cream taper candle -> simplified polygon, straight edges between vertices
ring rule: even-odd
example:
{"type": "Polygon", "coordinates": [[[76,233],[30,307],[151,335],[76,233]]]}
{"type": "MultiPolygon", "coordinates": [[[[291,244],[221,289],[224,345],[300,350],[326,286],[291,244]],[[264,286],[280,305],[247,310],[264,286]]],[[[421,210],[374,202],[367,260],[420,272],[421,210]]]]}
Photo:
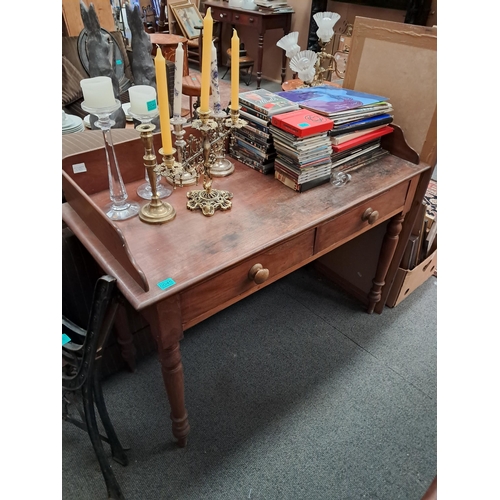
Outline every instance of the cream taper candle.
{"type": "Polygon", "coordinates": [[[99,76],[81,80],[80,85],[82,89],[85,105],[91,108],[108,108],[115,105],[115,97],[111,77],[99,76]]]}
{"type": "Polygon", "coordinates": [[[170,113],[168,95],[166,68],[166,63],[160,48],[158,48],[155,62],[156,82],[159,108],[162,145],[164,155],[169,155],[173,153],[170,125],[170,113]]]}
{"type": "Polygon", "coordinates": [[[231,105],[231,109],[237,110],[239,106],[239,72],[240,74],[239,65],[239,54],[240,40],[237,34],[236,29],[233,29],[233,35],[231,39],[231,105]]]}
{"type": "Polygon", "coordinates": [[[209,7],[206,12],[203,22],[203,31],[202,54],[202,76],[201,74],[202,82],[199,112],[209,112],[209,99],[211,80],[210,76],[211,64],[211,49],[213,30],[213,20],[211,14],[211,8],[209,7]]]}
{"type": "Polygon", "coordinates": [[[178,43],[175,53],[175,67],[174,90],[174,99],[173,116],[177,118],[181,117],[182,90],[183,67],[184,59],[184,51],[182,43],[178,43]]]}
{"type": "Polygon", "coordinates": [[[218,114],[221,110],[220,94],[218,74],[218,70],[217,53],[215,45],[212,40],[211,55],[211,81],[213,100],[214,112],[218,114]]]}

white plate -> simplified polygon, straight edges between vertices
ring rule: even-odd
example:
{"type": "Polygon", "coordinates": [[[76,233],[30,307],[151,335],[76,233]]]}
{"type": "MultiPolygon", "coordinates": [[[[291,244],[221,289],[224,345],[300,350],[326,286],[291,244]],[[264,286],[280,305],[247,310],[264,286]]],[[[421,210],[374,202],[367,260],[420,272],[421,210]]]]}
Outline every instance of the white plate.
{"type": "Polygon", "coordinates": [[[125,114],[126,120],[126,121],[133,122],[133,118],[129,115],[128,114],[131,104],[129,103],[123,103],[122,106],[122,108],[125,114]]]}
{"type": "Polygon", "coordinates": [[[75,115],[71,115],[67,114],[66,117],[62,125],[62,129],[63,131],[67,131],[79,126],[83,125],[83,120],[79,117],[75,115]]]}
{"type": "Polygon", "coordinates": [[[72,133],[81,132],[85,130],[83,123],[80,126],[74,129],[68,130],[64,130],[62,131],[62,135],[70,134],[72,133]]]}
{"type": "Polygon", "coordinates": [[[90,114],[88,115],[86,115],[83,120],[85,127],[89,128],[90,130],[91,126],[90,119],[90,114]]]}

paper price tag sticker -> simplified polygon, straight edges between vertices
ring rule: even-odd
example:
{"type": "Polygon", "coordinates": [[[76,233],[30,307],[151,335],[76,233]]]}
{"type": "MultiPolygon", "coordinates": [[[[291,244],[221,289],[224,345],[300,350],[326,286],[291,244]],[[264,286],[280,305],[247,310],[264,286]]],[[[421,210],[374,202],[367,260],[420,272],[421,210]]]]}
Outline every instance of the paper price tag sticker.
{"type": "Polygon", "coordinates": [[[77,164],[73,164],[72,166],[74,174],[86,172],[87,170],[85,164],[86,163],[79,163],[77,164]]]}
{"type": "Polygon", "coordinates": [[[149,111],[155,110],[157,107],[157,105],[156,100],[151,100],[146,103],[147,109],[149,111]]]}
{"type": "Polygon", "coordinates": [[[64,345],[72,340],[65,334],[62,334],[62,345],[64,345]]]}
{"type": "Polygon", "coordinates": [[[158,283],[157,282],[157,286],[161,289],[164,290],[176,284],[174,280],[172,278],[168,278],[158,283]]]}

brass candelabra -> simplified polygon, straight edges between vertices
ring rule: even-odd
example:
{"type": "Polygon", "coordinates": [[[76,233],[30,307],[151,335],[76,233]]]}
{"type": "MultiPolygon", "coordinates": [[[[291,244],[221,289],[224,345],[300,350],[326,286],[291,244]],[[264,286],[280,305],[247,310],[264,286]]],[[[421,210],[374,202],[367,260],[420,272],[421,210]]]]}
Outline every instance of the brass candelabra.
{"type": "MultiPolygon", "coordinates": [[[[311,50],[301,51],[297,44],[298,32],[289,33],[276,44],[288,53],[290,67],[302,80],[302,84],[293,88],[311,87],[323,85],[332,72],[339,78],[343,79],[345,75],[345,69],[340,71],[337,59],[342,56],[348,56],[349,50],[347,46],[342,50],[337,50],[332,53],[328,53],[326,49],[332,40],[334,33],[325,42],[325,33],[320,34],[318,29],[318,41],[319,51],[314,51],[315,58],[314,65],[309,68],[306,61],[312,62],[311,50]],[[311,78],[309,70],[314,68],[314,74],[311,78]],[[301,70],[304,76],[300,76],[301,70]],[[325,74],[329,74],[326,79],[325,74]]],[[[338,33],[347,37],[352,37],[352,25],[347,24],[343,33],[338,33]]],[[[341,17],[334,13],[318,13],[315,15],[331,14],[330,19],[341,17]]],[[[320,19],[315,20],[318,24],[320,19]]]]}
{"type": "Polygon", "coordinates": [[[304,81],[302,87],[310,87],[323,85],[325,81],[324,75],[331,72],[334,72],[338,78],[344,78],[344,75],[339,72],[335,55],[341,52],[338,51],[333,54],[327,53],[326,48],[330,41],[324,42],[318,39],[318,44],[320,48],[320,51],[316,53],[317,57],[314,67],[315,73],[311,81],[304,81]],[[328,61],[328,65],[325,67],[325,61],[328,61]]]}
{"type": "Polygon", "coordinates": [[[333,54],[326,53],[326,46],[328,45],[329,41],[325,43],[318,39],[318,44],[321,50],[317,54],[317,59],[315,65],[315,74],[313,79],[310,85],[315,86],[322,85],[324,80],[324,74],[333,71],[338,77],[337,68],[337,64],[333,54]],[[325,61],[329,63],[327,67],[323,66],[325,61]]]}
{"type": "Polygon", "coordinates": [[[239,108],[231,111],[229,120],[225,112],[212,114],[211,110],[204,112],[198,110],[199,118],[190,123],[192,127],[200,131],[202,137],[196,137],[191,134],[185,140],[184,119],[172,119],[173,133],[176,137],[175,144],[179,148],[167,156],[161,148],[160,150],[163,160],[161,164],[155,166],[154,171],[163,176],[174,188],[198,184],[199,178],[203,175],[203,189],[187,191],[187,208],[191,210],[200,209],[205,216],[212,216],[216,210],[229,210],[232,205],[231,201],[233,194],[227,191],[212,188],[213,177],[222,177],[228,175],[234,171],[234,165],[228,160],[224,162],[224,144],[232,129],[241,127],[247,123],[239,117],[239,108]],[[174,158],[177,151],[177,160],[174,158]]]}

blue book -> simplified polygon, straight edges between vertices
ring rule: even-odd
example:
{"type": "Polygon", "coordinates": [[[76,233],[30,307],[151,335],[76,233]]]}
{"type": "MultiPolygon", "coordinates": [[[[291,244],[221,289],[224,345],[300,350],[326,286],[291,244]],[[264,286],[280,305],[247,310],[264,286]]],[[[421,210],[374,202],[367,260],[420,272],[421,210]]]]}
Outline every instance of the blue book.
{"type": "Polygon", "coordinates": [[[328,133],[329,136],[334,136],[360,130],[363,130],[381,125],[392,123],[393,119],[393,116],[385,113],[385,114],[378,115],[350,122],[336,126],[331,130],[328,133]]]}
{"type": "Polygon", "coordinates": [[[320,85],[322,86],[300,88],[288,91],[277,92],[278,95],[298,104],[299,106],[330,117],[334,116],[338,113],[342,113],[348,111],[387,102],[389,98],[372,94],[365,93],[348,89],[334,87],[330,85],[320,85]]]}

